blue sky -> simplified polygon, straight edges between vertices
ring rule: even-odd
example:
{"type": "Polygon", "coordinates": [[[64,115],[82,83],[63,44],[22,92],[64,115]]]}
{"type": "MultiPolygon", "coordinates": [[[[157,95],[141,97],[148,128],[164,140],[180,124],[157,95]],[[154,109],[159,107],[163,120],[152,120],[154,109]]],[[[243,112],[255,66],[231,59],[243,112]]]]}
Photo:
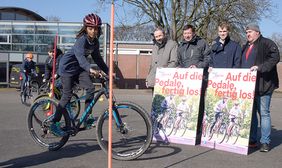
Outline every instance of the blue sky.
{"type": "MultiPolygon", "coordinates": [[[[37,13],[43,17],[50,16],[58,16],[62,21],[71,22],[80,22],[85,15],[92,12],[98,12],[104,22],[110,23],[110,8],[111,8],[110,4],[106,4],[102,7],[98,1],[99,0],[0,0],[1,2],[0,6],[4,7],[5,6],[27,8],[25,9],[31,10],[37,13]]],[[[282,0],[272,0],[277,6],[277,10],[275,10],[275,15],[274,19],[278,19],[276,20],[267,19],[263,18],[259,24],[261,31],[264,36],[269,37],[274,33],[282,33],[282,0]]],[[[123,16],[125,12],[121,10],[117,4],[115,9],[118,14],[116,15],[115,22],[117,24],[122,21],[119,16],[123,16]]],[[[129,18],[126,19],[127,21],[133,19],[134,15],[128,14],[129,18]]]]}

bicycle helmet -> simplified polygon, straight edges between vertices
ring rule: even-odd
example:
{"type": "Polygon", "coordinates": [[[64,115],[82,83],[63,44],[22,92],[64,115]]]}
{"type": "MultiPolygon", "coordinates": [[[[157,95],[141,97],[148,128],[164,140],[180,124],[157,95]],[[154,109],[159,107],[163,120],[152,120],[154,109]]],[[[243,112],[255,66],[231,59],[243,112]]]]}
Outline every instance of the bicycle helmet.
{"type": "Polygon", "coordinates": [[[92,27],[101,26],[102,22],[101,18],[97,15],[92,13],[87,15],[86,15],[83,20],[84,27],[85,26],[92,27]]]}

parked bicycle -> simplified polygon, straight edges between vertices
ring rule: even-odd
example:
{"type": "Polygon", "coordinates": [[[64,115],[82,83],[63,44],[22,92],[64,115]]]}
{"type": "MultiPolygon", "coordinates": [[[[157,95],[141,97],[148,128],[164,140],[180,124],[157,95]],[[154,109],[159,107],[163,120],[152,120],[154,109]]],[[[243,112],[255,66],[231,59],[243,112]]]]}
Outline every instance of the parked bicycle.
{"type": "MultiPolygon", "coordinates": [[[[112,144],[112,158],[120,160],[131,160],[139,157],[149,148],[152,138],[152,124],[148,113],[140,106],[131,102],[116,102],[114,95],[113,97],[112,111],[113,117],[112,144]]],[[[47,97],[43,97],[36,100],[30,109],[28,117],[28,125],[29,131],[34,141],[40,145],[52,151],[60,149],[68,140],[70,136],[76,136],[78,132],[88,129],[80,127],[87,118],[91,108],[94,106],[101,96],[105,96],[109,100],[108,79],[106,76],[101,77],[102,87],[94,92],[94,97],[88,108],[83,112],[80,118],[71,117],[71,109],[67,109],[67,112],[64,112],[60,124],[61,129],[65,131],[67,135],[63,137],[57,137],[52,134],[49,129],[53,114],[49,116],[45,115],[51,110],[55,111],[58,104],[57,100],[47,97]],[[50,107],[48,110],[41,108],[50,103],[50,107]]],[[[108,152],[108,138],[109,110],[107,108],[99,117],[97,121],[96,128],[97,141],[103,151],[108,152]]]]}

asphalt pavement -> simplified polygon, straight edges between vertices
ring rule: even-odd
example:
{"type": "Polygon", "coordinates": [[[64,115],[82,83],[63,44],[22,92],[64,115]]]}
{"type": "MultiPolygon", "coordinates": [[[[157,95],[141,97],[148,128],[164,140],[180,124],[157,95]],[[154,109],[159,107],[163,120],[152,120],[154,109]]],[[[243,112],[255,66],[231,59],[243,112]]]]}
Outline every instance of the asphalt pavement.
{"type": "MultiPolygon", "coordinates": [[[[4,89],[0,88],[0,167],[36,167],[43,168],[47,167],[60,168],[104,168],[108,167],[107,155],[100,148],[96,140],[95,130],[89,130],[78,133],[75,137],[71,137],[67,144],[58,151],[50,152],[36,144],[32,139],[27,128],[27,117],[29,109],[20,103],[19,92],[14,89],[4,89]]],[[[200,168],[282,168],[282,121],[282,117],[281,113],[282,105],[282,93],[274,93],[271,105],[272,125],[272,136],[271,151],[267,153],[262,153],[257,149],[250,151],[249,155],[243,155],[226,152],[203,147],[198,145],[194,146],[189,145],[169,144],[157,143],[153,142],[147,152],[138,159],[131,161],[122,161],[112,160],[112,167],[115,168],[200,168]]],[[[149,90],[115,90],[114,92],[118,100],[130,100],[142,106],[148,111],[150,110],[152,95],[149,90]]],[[[107,105],[104,101],[99,103],[93,110],[97,117],[107,105]]]]}

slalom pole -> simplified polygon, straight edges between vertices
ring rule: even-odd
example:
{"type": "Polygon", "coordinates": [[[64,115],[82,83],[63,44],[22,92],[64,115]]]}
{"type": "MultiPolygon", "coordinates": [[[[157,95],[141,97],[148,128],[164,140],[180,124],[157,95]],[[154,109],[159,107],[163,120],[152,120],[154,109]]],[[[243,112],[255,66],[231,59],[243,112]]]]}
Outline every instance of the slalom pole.
{"type": "Polygon", "coordinates": [[[51,98],[53,98],[54,94],[54,90],[55,76],[56,62],[56,56],[57,46],[57,42],[58,34],[56,34],[54,41],[54,45],[53,49],[54,48],[53,52],[54,54],[53,59],[52,76],[51,91],[51,98]]]}
{"type": "Polygon", "coordinates": [[[111,21],[110,44],[110,60],[109,65],[110,63],[109,80],[109,126],[108,133],[109,131],[108,138],[108,168],[112,168],[112,107],[113,103],[112,99],[113,95],[113,49],[114,31],[114,0],[112,0],[111,9],[111,21]]]}

